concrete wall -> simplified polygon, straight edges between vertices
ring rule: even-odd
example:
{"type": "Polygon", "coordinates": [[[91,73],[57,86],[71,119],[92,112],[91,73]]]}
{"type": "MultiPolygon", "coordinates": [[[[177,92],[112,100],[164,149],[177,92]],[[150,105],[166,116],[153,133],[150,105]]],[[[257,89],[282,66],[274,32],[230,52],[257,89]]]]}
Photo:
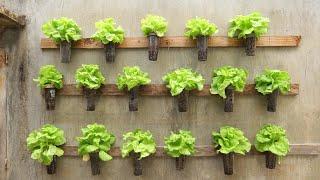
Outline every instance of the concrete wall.
{"type": "Polygon", "coordinates": [[[27,26],[18,36],[12,31],[5,33],[15,40],[13,44],[9,37],[4,42],[11,56],[7,74],[7,136],[8,143],[7,150],[8,166],[6,178],[14,180],[25,179],[143,179],[314,179],[319,176],[320,160],[318,156],[289,156],[283,159],[275,171],[270,171],[264,168],[264,156],[255,156],[235,157],[235,174],[229,178],[223,175],[221,158],[188,158],[185,170],[181,172],[176,171],[173,158],[150,158],[145,161],[144,175],[140,177],[133,177],[131,160],[116,158],[112,161],[103,164],[101,176],[91,177],[89,164],[78,158],[65,157],[59,160],[57,174],[53,176],[46,175],[45,168],[29,158],[25,140],[28,133],[46,123],[53,123],[65,130],[68,145],[76,145],[75,137],[80,135],[80,129],[89,123],[95,122],[105,124],[117,137],[116,146],[121,146],[123,133],[136,128],[148,129],[153,133],[158,145],[163,145],[163,137],[169,134],[172,130],[180,128],[191,130],[197,138],[196,145],[211,145],[211,131],[225,125],[232,125],[242,129],[252,142],[258,129],[265,123],[274,123],[282,126],[286,129],[291,143],[313,143],[320,142],[319,133],[320,126],[318,122],[320,114],[319,82],[320,72],[319,53],[320,43],[317,39],[320,27],[320,1],[314,0],[252,1],[242,0],[218,1],[202,0],[160,0],[156,1],[142,0],[131,1],[127,0],[110,1],[102,0],[89,1],[85,0],[73,0],[19,1],[2,1],[5,5],[27,16],[27,26]],[[246,68],[250,72],[248,83],[253,83],[253,78],[265,68],[286,69],[292,77],[292,82],[300,84],[300,94],[295,97],[280,97],[277,113],[266,113],[265,98],[258,96],[241,96],[236,99],[234,113],[223,113],[223,101],[217,97],[191,97],[188,113],[178,113],[172,97],[143,97],[139,99],[139,111],[135,113],[128,112],[127,97],[102,97],[95,112],[85,112],[85,100],[81,97],[58,97],[56,111],[46,112],[41,92],[33,81],[42,65],[55,64],[64,75],[65,83],[74,83],[74,71],[83,63],[92,63],[100,65],[108,83],[114,83],[117,74],[127,65],[137,65],[149,73],[154,83],[162,83],[161,78],[167,72],[180,67],[190,67],[200,72],[206,79],[206,83],[210,83],[212,69],[224,65],[229,65],[246,68]],[[270,29],[267,35],[302,35],[302,41],[299,48],[258,48],[255,57],[246,57],[242,48],[211,48],[208,52],[208,59],[205,63],[197,61],[196,49],[161,49],[157,63],[147,61],[147,51],[143,49],[118,49],[116,62],[112,64],[105,64],[103,50],[74,50],[71,64],[60,64],[58,50],[40,50],[41,25],[52,18],[64,16],[72,18],[82,27],[84,37],[88,37],[95,32],[94,22],[107,17],[114,17],[117,23],[124,28],[127,36],[142,36],[140,29],[140,20],[148,13],[160,14],[169,21],[168,36],[183,35],[186,20],[196,16],[202,16],[215,23],[219,28],[219,35],[227,35],[228,20],[239,14],[246,14],[255,10],[270,18],[270,29]]]}

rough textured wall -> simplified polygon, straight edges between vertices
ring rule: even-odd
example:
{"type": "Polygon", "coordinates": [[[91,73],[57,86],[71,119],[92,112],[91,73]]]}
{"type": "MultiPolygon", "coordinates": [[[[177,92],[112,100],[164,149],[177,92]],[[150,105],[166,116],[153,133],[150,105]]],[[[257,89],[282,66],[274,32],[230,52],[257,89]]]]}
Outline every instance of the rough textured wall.
{"type": "MultiPolygon", "coordinates": [[[[21,34],[16,45],[12,46],[10,51],[14,58],[9,66],[7,86],[8,115],[8,149],[9,167],[7,171],[8,179],[127,179],[220,179],[224,176],[220,157],[208,158],[188,158],[185,170],[179,173],[175,169],[174,160],[167,158],[152,158],[145,161],[144,176],[133,178],[131,160],[117,158],[102,165],[102,175],[95,177],[90,176],[90,165],[79,158],[66,157],[59,159],[57,174],[53,176],[46,175],[45,169],[37,163],[31,160],[26,150],[25,139],[30,131],[46,123],[53,123],[65,130],[69,145],[76,145],[75,137],[80,135],[80,129],[87,124],[95,122],[105,124],[117,137],[117,147],[122,143],[121,136],[124,132],[137,128],[148,129],[154,134],[158,145],[163,145],[163,137],[169,134],[172,129],[182,128],[191,130],[197,138],[196,145],[206,145],[211,143],[210,131],[226,124],[242,128],[252,142],[257,131],[264,123],[276,123],[286,128],[291,143],[305,143],[320,142],[318,133],[320,128],[318,121],[320,116],[319,81],[320,76],[318,54],[320,43],[317,39],[320,26],[320,2],[315,0],[254,1],[236,0],[227,1],[193,0],[160,1],[138,0],[134,1],[126,0],[111,1],[101,0],[92,1],[80,0],[67,1],[63,0],[49,0],[45,1],[4,1],[9,6],[26,14],[28,21],[25,29],[21,34]],[[234,113],[223,113],[223,102],[217,97],[191,97],[188,113],[178,113],[172,97],[143,97],[139,99],[139,111],[135,113],[128,112],[127,97],[104,97],[100,100],[95,112],[85,112],[85,100],[80,97],[58,97],[56,110],[52,112],[46,111],[40,91],[32,81],[41,66],[47,64],[54,64],[65,74],[65,83],[74,83],[74,71],[83,63],[92,63],[99,64],[109,83],[114,83],[116,76],[125,65],[137,65],[149,73],[154,83],[162,83],[161,78],[165,73],[179,67],[190,67],[202,73],[210,84],[212,68],[229,65],[246,68],[250,73],[248,82],[253,83],[253,78],[265,68],[275,68],[287,70],[291,74],[293,82],[300,83],[300,94],[296,97],[280,97],[277,113],[267,113],[264,98],[259,96],[248,96],[236,97],[234,113]],[[256,10],[271,19],[269,35],[302,35],[302,41],[299,48],[258,48],[255,57],[246,57],[242,48],[211,48],[208,52],[208,59],[205,63],[197,61],[196,49],[161,49],[157,63],[147,61],[147,49],[118,49],[116,62],[112,64],[105,64],[103,50],[74,50],[71,64],[60,64],[58,50],[40,50],[40,38],[44,37],[40,30],[43,23],[51,18],[65,16],[72,18],[82,27],[84,37],[88,37],[95,31],[93,22],[108,17],[114,17],[117,23],[125,29],[127,36],[142,36],[140,29],[140,19],[148,13],[163,15],[169,22],[168,36],[182,35],[187,19],[197,16],[203,16],[216,24],[219,28],[219,35],[226,35],[229,19],[239,14],[245,14],[256,10]]],[[[268,171],[264,166],[264,156],[235,157],[235,174],[227,179],[315,179],[319,175],[320,159],[316,156],[287,156],[274,171],[268,171]]]]}

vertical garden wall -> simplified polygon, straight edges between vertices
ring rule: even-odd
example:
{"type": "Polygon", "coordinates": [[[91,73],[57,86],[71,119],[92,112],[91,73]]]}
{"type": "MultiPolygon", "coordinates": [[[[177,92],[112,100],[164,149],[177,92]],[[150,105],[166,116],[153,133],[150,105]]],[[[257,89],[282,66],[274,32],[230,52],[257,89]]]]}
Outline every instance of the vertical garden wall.
{"type": "MultiPolygon", "coordinates": [[[[53,175],[47,175],[44,166],[32,160],[26,146],[26,138],[31,131],[51,122],[64,130],[68,146],[77,146],[75,138],[81,135],[80,129],[88,124],[96,122],[105,125],[116,137],[115,147],[122,145],[122,134],[137,128],[151,131],[158,146],[164,146],[164,137],[179,129],[191,130],[196,139],[196,146],[211,146],[211,130],[218,131],[221,126],[228,125],[242,129],[251,143],[262,125],[268,123],[276,124],[285,128],[291,144],[308,145],[294,151],[283,159],[275,170],[265,169],[264,156],[253,152],[245,156],[235,156],[234,174],[227,178],[260,179],[276,178],[281,179],[314,179],[319,176],[319,146],[313,145],[320,143],[319,132],[320,105],[319,56],[320,43],[317,39],[320,27],[320,3],[316,1],[294,1],[290,0],[265,2],[247,1],[217,1],[201,0],[175,1],[163,0],[155,1],[141,0],[137,1],[123,0],[113,1],[97,0],[93,2],[84,0],[72,1],[35,1],[0,1],[7,7],[26,16],[26,27],[22,30],[8,30],[2,35],[1,44],[7,51],[9,59],[6,69],[6,115],[1,122],[1,140],[6,146],[0,149],[6,155],[0,154],[1,179],[88,179],[93,178],[90,172],[90,164],[78,157],[75,148],[69,148],[66,156],[59,158],[57,172],[53,175]],[[64,74],[64,84],[75,84],[74,76],[77,68],[84,64],[99,64],[108,84],[114,84],[117,76],[125,66],[132,66],[136,65],[149,74],[153,84],[163,84],[162,76],[180,67],[189,67],[202,74],[206,81],[205,84],[210,84],[212,69],[227,65],[248,69],[249,74],[247,84],[253,84],[255,76],[259,74],[266,68],[286,70],[291,75],[292,83],[300,84],[295,96],[280,96],[276,112],[267,112],[265,97],[255,94],[235,95],[234,110],[228,113],[224,112],[224,102],[217,95],[189,96],[188,112],[179,113],[176,99],[169,96],[139,96],[139,110],[131,113],[128,108],[128,96],[113,96],[107,93],[98,100],[94,111],[86,111],[86,101],[84,97],[77,95],[78,91],[64,90],[56,99],[55,111],[47,111],[42,93],[32,80],[36,78],[40,67],[48,64],[54,64],[64,74]],[[111,16],[125,31],[125,37],[142,37],[140,21],[146,14],[151,13],[165,17],[169,24],[166,36],[183,36],[186,21],[197,16],[206,18],[218,26],[219,31],[215,36],[226,36],[230,19],[239,14],[247,14],[253,11],[259,11],[270,20],[269,30],[266,36],[280,36],[297,35],[302,37],[299,46],[289,47],[258,47],[255,56],[247,56],[242,47],[208,47],[207,61],[198,61],[197,48],[174,48],[170,47],[160,48],[157,61],[149,61],[147,48],[122,48],[116,50],[117,55],[114,63],[106,63],[104,50],[100,48],[87,49],[83,48],[72,49],[72,60],[69,64],[61,63],[59,50],[54,48],[44,48],[41,39],[45,37],[41,30],[42,24],[53,18],[64,16],[74,19],[81,28],[83,37],[90,37],[95,31],[94,22],[111,16]]],[[[151,157],[144,160],[142,179],[219,179],[224,176],[221,157],[212,155],[213,150],[202,150],[206,156],[188,158],[184,170],[176,171],[174,159],[163,156],[151,157]]],[[[115,157],[112,161],[101,164],[101,174],[94,179],[117,179],[138,178],[133,176],[132,160],[128,158],[115,157]]],[[[265,43],[273,43],[266,39],[265,43]]]]}

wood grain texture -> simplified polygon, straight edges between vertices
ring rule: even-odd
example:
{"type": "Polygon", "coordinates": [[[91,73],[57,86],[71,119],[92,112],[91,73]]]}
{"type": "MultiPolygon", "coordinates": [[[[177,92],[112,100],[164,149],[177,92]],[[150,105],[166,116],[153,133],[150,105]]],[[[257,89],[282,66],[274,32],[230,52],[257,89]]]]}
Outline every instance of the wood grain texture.
{"type": "Polygon", "coordinates": [[[7,85],[6,79],[7,81],[6,73],[7,67],[4,65],[6,60],[7,55],[5,50],[1,48],[0,51],[0,145],[0,173],[2,178],[6,177],[6,173],[7,153],[7,119],[6,115],[7,103],[6,101],[7,95],[6,83],[7,85]]]}
{"type": "MultiPolygon", "coordinates": [[[[256,1],[238,0],[223,1],[201,0],[141,0],[137,1],[127,0],[97,0],[93,1],[83,0],[72,1],[62,0],[31,1],[11,0],[3,0],[7,7],[27,16],[28,24],[19,35],[11,33],[11,38],[20,38],[15,45],[10,41],[2,42],[9,54],[10,60],[7,67],[6,94],[7,108],[6,112],[8,139],[8,169],[1,171],[9,176],[3,178],[2,172],[0,179],[17,180],[82,180],[93,179],[90,168],[90,162],[84,162],[78,157],[58,157],[57,174],[53,176],[48,176],[43,166],[30,158],[30,153],[26,148],[26,138],[31,131],[39,128],[46,123],[51,123],[64,130],[68,145],[77,145],[75,138],[81,135],[81,129],[88,124],[97,123],[105,125],[117,138],[115,147],[121,147],[121,134],[139,128],[151,131],[159,147],[163,145],[163,137],[178,129],[190,130],[197,139],[197,145],[205,145],[211,142],[210,130],[216,130],[225,125],[237,127],[244,131],[246,136],[252,142],[259,128],[266,123],[276,124],[285,128],[290,142],[302,143],[319,143],[320,85],[320,64],[319,57],[320,41],[318,41],[320,25],[320,2],[307,0],[284,0],[256,1]],[[86,102],[84,96],[57,96],[57,105],[55,111],[47,111],[39,87],[31,80],[38,76],[40,67],[49,64],[55,65],[64,75],[64,83],[69,84],[74,83],[74,73],[82,64],[98,64],[106,76],[106,82],[113,84],[118,73],[122,72],[123,67],[136,65],[149,74],[154,84],[161,84],[163,75],[177,68],[188,67],[200,72],[209,85],[213,68],[228,65],[245,68],[250,72],[248,82],[253,82],[254,77],[266,68],[288,70],[293,82],[298,82],[300,89],[297,97],[283,96],[279,98],[277,113],[266,112],[266,96],[235,96],[234,113],[223,113],[223,102],[219,96],[190,96],[189,101],[188,112],[179,114],[175,98],[168,96],[139,96],[139,112],[128,112],[128,96],[107,96],[101,97],[94,112],[88,112],[84,109],[86,102]],[[192,17],[201,16],[216,24],[219,29],[217,36],[226,36],[230,19],[236,15],[248,13],[252,10],[258,10],[270,20],[268,35],[290,35],[301,34],[302,40],[298,47],[277,47],[257,48],[255,57],[247,57],[243,47],[227,48],[208,48],[208,59],[205,63],[197,61],[197,49],[190,45],[193,48],[160,48],[157,62],[148,61],[147,49],[118,49],[115,63],[106,64],[103,49],[73,49],[71,63],[67,65],[60,62],[58,49],[41,49],[40,42],[43,35],[41,28],[44,23],[53,18],[64,16],[74,19],[81,28],[83,37],[90,37],[95,31],[94,22],[112,16],[118,25],[122,25],[127,37],[143,37],[140,27],[140,20],[151,12],[165,17],[169,22],[167,37],[182,35],[187,21],[192,17]]],[[[143,160],[143,175],[140,179],[192,180],[233,179],[279,179],[283,180],[302,179],[317,179],[320,175],[320,155],[290,155],[284,158],[273,172],[266,169],[263,155],[254,155],[242,156],[235,156],[234,175],[230,177],[224,176],[221,156],[187,158],[184,171],[176,172],[174,159],[166,157],[160,158],[147,158],[143,160]]],[[[101,174],[94,179],[134,179],[132,159],[115,158],[101,165],[101,174]]]]}
{"type": "MultiPolygon", "coordinates": [[[[290,147],[290,151],[287,155],[319,155],[320,153],[320,144],[291,144],[290,147]]],[[[212,148],[213,147],[208,145],[206,146],[199,146],[195,147],[196,153],[192,156],[195,157],[207,157],[216,156],[218,155],[217,151],[212,148]]],[[[77,146],[63,146],[64,154],[64,156],[78,156],[77,146]]],[[[121,151],[119,147],[114,147],[107,153],[114,157],[121,157],[121,151]]],[[[160,146],[156,148],[156,151],[154,155],[151,156],[159,157],[163,157],[167,156],[164,150],[164,147],[160,146]]],[[[263,155],[263,153],[258,152],[253,146],[251,150],[248,154],[253,155],[263,155]]]]}
{"type": "Polygon", "coordinates": [[[25,18],[24,16],[20,16],[14,13],[6,8],[2,5],[1,7],[0,5],[0,27],[3,28],[12,28],[21,27],[25,25],[25,18]]]}
{"type": "MultiPolygon", "coordinates": [[[[299,45],[302,36],[263,36],[258,39],[257,43],[257,47],[295,47],[299,45]]],[[[165,48],[190,48],[196,46],[196,41],[182,36],[176,36],[174,37],[166,37],[160,38],[160,47],[165,48]]],[[[208,47],[238,47],[243,46],[243,40],[239,40],[234,38],[230,38],[222,36],[213,36],[208,39],[208,47]]],[[[148,43],[147,38],[143,37],[126,37],[123,43],[116,47],[119,48],[148,48],[148,43]]],[[[104,47],[101,43],[89,38],[85,38],[75,42],[72,46],[73,48],[90,49],[100,49],[104,47]]],[[[58,45],[50,39],[46,38],[42,38],[40,43],[42,49],[49,49],[58,48],[58,45]]]]}
{"type": "MultiPolygon", "coordinates": [[[[139,95],[146,96],[169,96],[170,94],[169,90],[168,89],[164,84],[152,84],[150,85],[146,85],[141,87],[139,93],[139,95]]],[[[83,90],[80,88],[76,88],[76,85],[72,84],[66,84],[62,89],[58,90],[57,94],[59,95],[68,96],[78,96],[83,95],[83,90]]],[[[102,95],[113,96],[122,96],[127,94],[128,93],[124,91],[120,91],[117,87],[116,84],[108,84],[101,88],[102,95]]],[[[243,92],[235,92],[235,94],[242,95],[256,95],[260,94],[255,90],[255,88],[254,84],[247,84],[243,92]]],[[[191,91],[190,92],[191,95],[200,96],[211,96],[210,89],[210,85],[207,84],[202,91],[195,90],[191,91]]],[[[291,89],[289,93],[284,95],[294,96],[299,94],[299,84],[291,84],[291,89]]]]}

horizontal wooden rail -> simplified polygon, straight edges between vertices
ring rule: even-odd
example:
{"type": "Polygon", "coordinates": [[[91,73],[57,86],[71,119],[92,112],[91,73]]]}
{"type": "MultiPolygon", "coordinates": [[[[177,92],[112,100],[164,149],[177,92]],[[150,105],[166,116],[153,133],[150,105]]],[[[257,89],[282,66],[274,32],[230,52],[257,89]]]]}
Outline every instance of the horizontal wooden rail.
{"type": "MultiPolygon", "coordinates": [[[[291,144],[290,146],[290,150],[289,155],[319,155],[320,153],[320,144],[291,144]]],[[[194,155],[192,156],[199,157],[207,157],[216,156],[218,155],[216,151],[212,148],[214,147],[207,145],[209,146],[199,146],[195,147],[196,151],[194,155]]],[[[72,156],[76,157],[80,155],[78,155],[77,146],[65,146],[63,147],[64,151],[64,156],[72,156]]],[[[116,157],[121,157],[121,151],[119,147],[114,147],[108,152],[111,156],[116,157]]],[[[165,152],[163,147],[159,146],[161,147],[157,147],[156,153],[152,156],[160,157],[164,157],[167,156],[165,152]]],[[[260,155],[263,153],[257,152],[253,146],[249,154],[254,155],[260,155]]]]}
{"type": "MultiPolygon", "coordinates": [[[[257,43],[257,47],[294,47],[299,45],[302,36],[263,36],[258,39],[257,43]]],[[[196,41],[182,36],[178,36],[174,37],[164,37],[160,39],[160,47],[164,47],[169,48],[169,47],[176,48],[188,48],[196,46],[196,41]]],[[[234,38],[230,38],[222,36],[211,36],[208,41],[208,47],[236,47],[243,46],[243,40],[239,40],[234,38]]],[[[126,37],[123,43],[116,48],[147,48],[148,46],[147,37],[126,37]]],[[[99,49],[105,47],[101,43],[93,40],[89,38],[85,38],[73,43],[72,48],[92,49],[99,49]]],[[[51,40],[52,39],[44,38],[41,41],[41,49],[49,49],[58,48],[58,45],[51,40]]]]}
{"type": "Polygon", "coordinates": [[[26,22],[25,21],[25,16],[19,16],[11,11],[10,11],[2,5],[0,7],[0,28],[19,28],[24,26],[26,22]]]}
{"type": "MultiPolygon", "coordinates": [[[[170,93],[168,89],[164,84],[153,84],[149,85],[143,86],[140,89],[139,94],[143,96],[161,96],[170,95],[170,93]]],[[[83,95],[83,91],[82,88],[76,88],[76,85],[72,84],[67,84],[69,85],[64,85],[64,87],[57,92],[58,95],[71,96],[76,96],[83,95]]],[[[115,84],[107,84],[101,88],[101,91],[102,95],[115,96],[122,96],[128,94],[124,91],[120,91],[115,84]]],[[[253,84],[247,84],[245,87],[244,91],[240,93],[236,92],[236,94],[243,95],[250,95],[259,94],[255,89],[255,85],[253,84]]],[[[210,96],[210,85],[205,85],[203,90],[199,91],[195,90],[191,91],[191,95],[200,96],[210,96]]],[[[292,83],[290,92],[285,95],[289,95],[293,96],[299,94],[299,84],[293,84],[292,83]]]]}

